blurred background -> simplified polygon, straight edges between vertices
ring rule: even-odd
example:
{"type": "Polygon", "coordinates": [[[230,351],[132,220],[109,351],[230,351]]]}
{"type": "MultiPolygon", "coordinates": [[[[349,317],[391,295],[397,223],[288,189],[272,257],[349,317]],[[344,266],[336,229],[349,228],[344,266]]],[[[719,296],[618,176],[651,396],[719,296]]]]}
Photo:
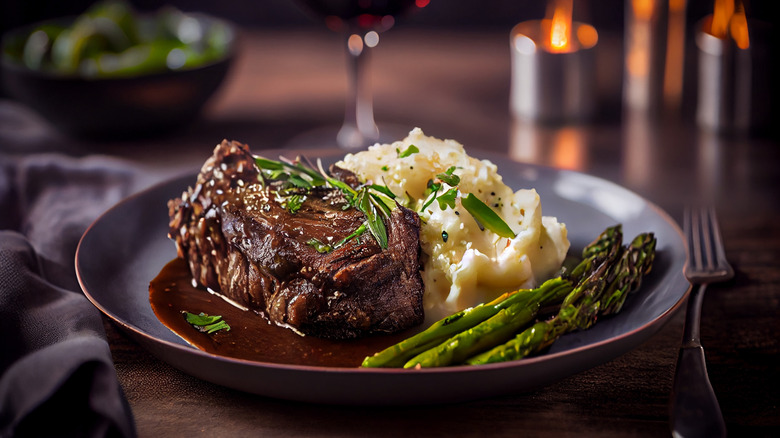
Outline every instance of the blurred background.
{"type": "MultiPolygon", "coordinates": [[[[403,30],[424,32],[461,33],[464,43],[473,35],[494,35],[495,55],[506,57],[505,73],[496,79],[498,84],[485,99],[499,97],[508,100],[509,90],[509,34],[513,26],[522,21],[544,18],[548,2],[525,0],[424,0],[425,7],[398,21],[377,48],[382,51],[386,41],[404,38],[403,30]]],[[[235,0],[220,2],[201,0],[171,0],[166,2],[151,0],[131,0],[131,4],[140,11],[153,11],[164,5],[172,5],[184,11],[200,11],[227,19],[239,25],[240,30],[252,32],[304,31],[317,32],[330,43],[334,56],[343,56],[339,35],[328,30],[319,19],[308,15],[292,0],[235,0]]],[[[617,120],[621,115],[626,9],[632,0],[574,0],[573,19],[593,25],[599,31],[599,44],[596,56],[598,72],[596,87],[599,91],[599,110],[595,122],[606,119],[617,120]]],[[[693,36],[696,23],[712,12],[714,0],[671,0],[670,4],[684,7],[685,39],[675,44],[683,44],[686,54],[679,106],[668,115],[689,120],[694,118],[697,86],[695,49],[693,36]]],[[[60,1],[56,0],[1,0],[0,17],[0,31],[4,32],[15,27],[45,19],[82,13],[93,2],[89,0],[60,1]]],[[[771,0],[745,0],[743,4],[749,20],[759,19],[771,23],[776,2],[771,0]]],[[[379,78],[375,94],[376,112],[393,112],[390,108],[382,108],[382,93],[391,93],[390,88],[384,86],[379,78]]],[[[769,78],[777,76],[777,63],[764,62],[757,70],[762,77],[769,78]]],[[[760,58],[773,59],[769,52],[772,45],[770,41],[755,40],[760,58]]],[[[760,93],[767,103],[777,101],[777,86],[766,80],[767,91],[760,93]]],[[[763,125],[756,128],[758,135],[775,135],[763,125]]],[[[776,104],[766,111],[772,115],[767,119],[775,120],[777,116],[776,104]]],[[[376,68],[382,68],[382,53],[375,55],[376,68]]],[[[397,119],[402,116],[395,114],[384,114],[383,119],[397,119]]],[[[404,81],[404,71],[398,70],[392,74],[404,81]]],[[[338,108],[334,113],[334,121],[341,116],[338,108]]],[[[266,61],[272,59],[271,47],[266,61]]],[[[316,70],[317,64],[313,61],[310,66],[316,70]]],[[[340,94],[344,92],[343,85],[339,84],[340,94]]]]}

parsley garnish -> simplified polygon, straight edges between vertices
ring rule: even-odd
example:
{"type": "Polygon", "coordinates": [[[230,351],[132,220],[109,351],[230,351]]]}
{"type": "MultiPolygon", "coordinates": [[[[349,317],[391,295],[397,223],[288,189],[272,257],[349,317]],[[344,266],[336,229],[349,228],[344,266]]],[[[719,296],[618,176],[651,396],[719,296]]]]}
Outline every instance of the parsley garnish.
{"type": "Polygon", "coordinates": [[[189,312],[183,311],[183,314],[187,322],[199,331],[210,334],[223,329],[230,331],[230,326],[223,320],[221,315],[208,315],[202,312],[197,315],[189,312]]]}
{"type": "Polygon", "coordinates": [[[405,150],[401,151],[400,149],[396,148],[396,150],[398,158],[405,158],[420,152],[418,148],[414,145],[409,145],[405,150]]]}
{"type": "MultiPolygon", "coordinates": [[[[443,173],[438,174],[435,178],[428,181],[426,192],[426,199],[420,211],[423,211],[436,200],[441,210],[445,210],[449,208],[455,209],[459,191],[457,187],[460,182],[460,177],[454,174],[456,167],[452,166],[443,173]],[[439,194],[443,183],[447,184],[452,187],[440,195],[439,194]]],[[[468,194],[461,194],[461,203],[466,211],[468,211],[483,231],[486,228],[498,235],[502,237],[513,238],[517,236],[501,217],[481,200],[469,192],[468,194]]],[[[446,243],[447,238],[443,234],[443,239],[446,243]]]]}

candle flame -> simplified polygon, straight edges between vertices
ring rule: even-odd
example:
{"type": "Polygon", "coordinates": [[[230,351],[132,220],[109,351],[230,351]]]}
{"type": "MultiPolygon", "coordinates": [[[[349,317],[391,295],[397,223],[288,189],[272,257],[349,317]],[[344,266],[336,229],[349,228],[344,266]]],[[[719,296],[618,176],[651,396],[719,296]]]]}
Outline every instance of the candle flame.
{"type": "Polygon", "coordinates": [[[548,16],[550,15],[549,10],[552,9],[552,16],[550,20],[549,36],[546,40],[548,48],[551,52],[569,52],[572,48],[571,38],[572,28],[572,0],[560,0],[553,2],[548,7],[548,16]]]}
{"type": "Polygon", "coordinates": [[[710,33],[718,38],[727,38],[729,21],[734,13],[734,0],[715,0],[712,21],[710,28],[710,33]]]}
{"type": "Polygon", "coordinates": [[[709,33],[718,38],[723,39],[730,37],[734,40],[740,49],[747,49],[749,46],[749,37],[747,21],[743,4],[741,0],[715,0],[714,9],[710,26],[709,33]]]}
{"type": "Polygon", "coordinates": [[[736,10],[730,21],[730,30],[731,36],[735,41],[737,45],[740,49],[746,49],[750,46],[747,20],[742,2],[738,2],[736,10]]]}

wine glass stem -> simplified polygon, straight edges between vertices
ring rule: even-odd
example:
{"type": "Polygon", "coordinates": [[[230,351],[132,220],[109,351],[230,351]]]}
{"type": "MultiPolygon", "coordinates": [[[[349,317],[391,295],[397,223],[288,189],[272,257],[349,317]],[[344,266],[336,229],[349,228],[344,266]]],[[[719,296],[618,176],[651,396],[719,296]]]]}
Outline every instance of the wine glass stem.
{"type": "Polygon", "coordinates": [[[349,95],[347,99],[344,122],[338,134],[337,141],[340,147],[346,149],[357,149],[362,148],[379,139],[379,132],[374,120],[372,99],[368,68],[369,64],[370,48],[364,44],[359,32],[347,32],[346,47],[347,51],[349,82],[349,95]]]}

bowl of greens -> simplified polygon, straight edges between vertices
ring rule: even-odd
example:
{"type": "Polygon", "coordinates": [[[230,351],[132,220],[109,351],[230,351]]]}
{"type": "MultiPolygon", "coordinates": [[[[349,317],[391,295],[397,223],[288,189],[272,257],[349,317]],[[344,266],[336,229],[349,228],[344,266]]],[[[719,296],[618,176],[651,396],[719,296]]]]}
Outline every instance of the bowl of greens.
{"type": "Polygon", "coordinates": [[[108,137],[151,134],[183,125],[195,118],[226,77],[233,58],[236,38],[234,26],[224,20],[203,14],[185,13],[173,8],[163,8],[151,13],[140,14],[122,0],[109,0],[95,4],[79,16],[42,22],[7,32],[2,39],[2,83],[7,94],[31,107],[61,130],[77,136],[108,137]]]}

